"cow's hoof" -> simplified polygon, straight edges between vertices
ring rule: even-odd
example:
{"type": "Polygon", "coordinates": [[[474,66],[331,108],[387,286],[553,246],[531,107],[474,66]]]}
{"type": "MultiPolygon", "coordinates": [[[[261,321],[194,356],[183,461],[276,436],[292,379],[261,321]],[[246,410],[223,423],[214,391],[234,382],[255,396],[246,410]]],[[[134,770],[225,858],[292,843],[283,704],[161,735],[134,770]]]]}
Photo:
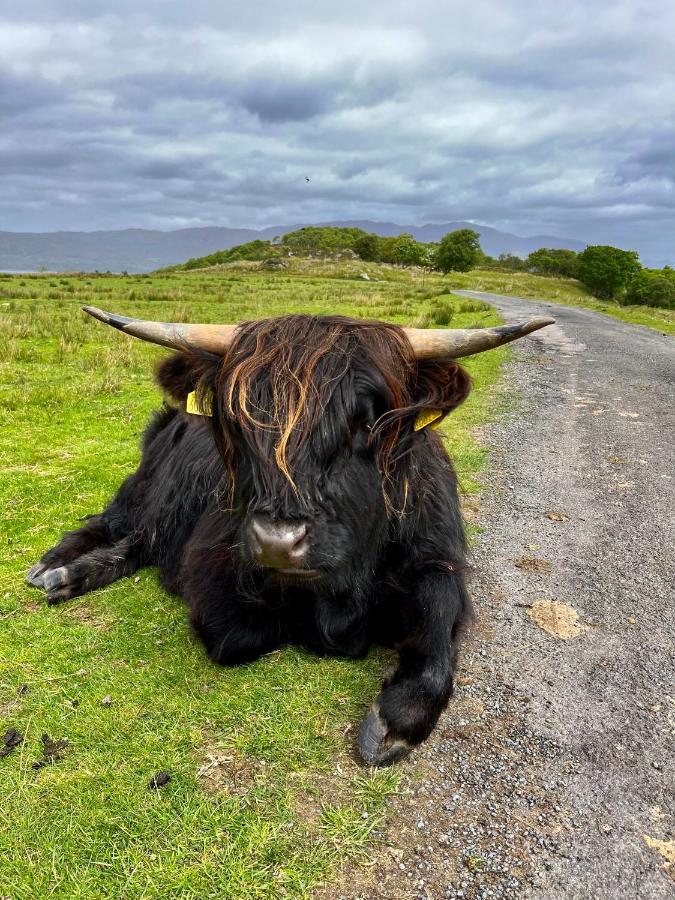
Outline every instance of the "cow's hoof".
{"type": "Polygon", "coordinates": [[[26,576],[26,582],[32,586],[40,589],[44,589],[44,575],[48,568],[42,563],[38,563],[29,570],[26,576]]]}
{"type": "Polygon", "coordinates": [[[57,568],[48,570],[42,577],[42,587],[49,593],[68,584],[69,580],[69,574],[67,566],[62,566],[57,568]]]}
{"type": "Polygon", "coordinates": [[[403,739],[393,739],[389,736],[388,731],[379,714],[378,710],[374,705],[361,724],[358,735],[358,749],[366,765],[379,767],[391,765],[406,756],[410,752],[411,746],[403,739]]]}

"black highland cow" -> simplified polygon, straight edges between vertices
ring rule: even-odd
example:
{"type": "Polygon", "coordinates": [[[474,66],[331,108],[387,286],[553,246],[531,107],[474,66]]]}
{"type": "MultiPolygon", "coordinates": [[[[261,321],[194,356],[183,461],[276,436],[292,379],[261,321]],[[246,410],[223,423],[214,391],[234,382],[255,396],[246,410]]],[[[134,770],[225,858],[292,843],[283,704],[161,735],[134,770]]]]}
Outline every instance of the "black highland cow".
{"type": "Polygon", "coordinates": [[[441,419],[467,397],[470,380],[454,359],[510,341],[551,321],[541,319],[501,329],[421,331],[339,317],[290,316],[233,326],[172,325],[139,321],[87,308],[98,319],[147,340],[181,349],[159,366],[158,382],[171,400],[146,428],[140,468],[124,482],[107,508],[61,540],[29,573],[28,582],[45,590],[48,603],[58,603],[106,585],[145,566],[158,566],[162,584],[188,602],[191,622],[213,660],[225,666],[245,663],[284,644],[296,642],[320,654],[362,657],[373,643],[397,648],[399,667],[385,682],[359,733],[359,750],[367,764],[390,764],[428,736],[451,695],[458,639],[471,611],[464,580],[465,542],[454,472],[439,435],[424,425],[427,418],[441,419]],[[187,395],[203,414],[186,412],[187,395]]]}

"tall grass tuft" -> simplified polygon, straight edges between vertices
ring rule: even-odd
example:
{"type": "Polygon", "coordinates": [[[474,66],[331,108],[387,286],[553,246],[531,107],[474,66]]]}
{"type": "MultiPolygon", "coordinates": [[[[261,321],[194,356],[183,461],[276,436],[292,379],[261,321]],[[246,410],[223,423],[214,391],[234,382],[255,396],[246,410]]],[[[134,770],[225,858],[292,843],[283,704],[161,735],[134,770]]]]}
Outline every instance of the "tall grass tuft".
{"type": "Polygon", "coordinates": [[[455,310],[453,304],[448,301],[444,301],[435,304],[432,310],[431,314],[434,324],[441,326],[448,326],[453,319],[455,310]]]}

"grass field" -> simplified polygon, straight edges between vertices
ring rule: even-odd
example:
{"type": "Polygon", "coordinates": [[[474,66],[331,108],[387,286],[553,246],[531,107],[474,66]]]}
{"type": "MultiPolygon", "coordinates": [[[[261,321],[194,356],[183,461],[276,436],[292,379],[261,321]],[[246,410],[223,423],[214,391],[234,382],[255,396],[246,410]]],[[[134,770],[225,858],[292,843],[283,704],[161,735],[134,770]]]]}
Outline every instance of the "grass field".
{"type": "MultiPolygon", "coordinates": [[[[352,760],[353,730],[376,693],[389,657],[375,651],[363,662],[321,660],[291,647],[247,666],[225,671],[210,664],[187,628],[181,602],[159,590],[153,570],[52,610],[22,581],[29,566],[83,515],[98,511],[137,462],[139,438],[149,413],[161,402],[150,373],[163,351],[116,333],[82,314],[81,303],[162,320],[229,321],[294,311],[337,312],[419,325],[439,319],[458,326],[489,325],[498,320],[489,306],[446,295],[445,280],[390,271],[367,283],[346,267],[303,264],[292,271],[264,274],[250,266],[162,276],[0,276],[0,446],[2,535],[0,581],[0,726],[20,732],[24,741],[0,760],[3,826],[0,830],[0,897],[28,898],[273,898],[306,896],[343,858],[366,854],[399,778],[396,770],[369,772],[352,760]],[[68,742],[54,756],[44,754],[43,735],[68,742]],[[149,779],[160,770],[171,773],[171,781],[160,789],[148,789],[149,779]]],[[[470,434],[489,414],[503,350],[469,360],[476,387],[471,400],[443,426],[465,489],[473,492],[485,454],[470,434]]]]}
{"type": "MultiPolygon", "coordinates": [[[[616,302],[598,300],[579,282],[573,279],[534,275],[529,273],[475,269],[465,273],[453,272],[442,278],[439,274],[430,275],[418,270],[414,273],[415,279],[440,286],[439,290],[467,289],[521,297],[534,300],[542,300],[590,309],[632,324],[642,325],[669,334],[675,334],[675,311],[646,306],[623,306],[616,302]]],[[[346,277],[346,269],[351,269],[351,278],[356,273],[366,272],[374,279],[411,281],[411,270],[379,264],[356,261],[349,263],[296,258],[292,262],[292,270],[297,273],[316,271],[317,267],[337,277],[346,277]]],[[[242,263],[244,269],[248,264],[242,263]]]]}
{"type": "Polygon", "coordinates": [[[477,269],[466,273],[451,273],[446,280],[450,289],[467,289],[550,301],[557,303],[591,309],[619,319],[628,323],[646,326],[668,334],[675,334],[675,311],[645,306],[623,306],[613,301],[602,301],[595,298],[578,282],[570,279],[538,276],[527,273],[508,273],[477,269]]]}

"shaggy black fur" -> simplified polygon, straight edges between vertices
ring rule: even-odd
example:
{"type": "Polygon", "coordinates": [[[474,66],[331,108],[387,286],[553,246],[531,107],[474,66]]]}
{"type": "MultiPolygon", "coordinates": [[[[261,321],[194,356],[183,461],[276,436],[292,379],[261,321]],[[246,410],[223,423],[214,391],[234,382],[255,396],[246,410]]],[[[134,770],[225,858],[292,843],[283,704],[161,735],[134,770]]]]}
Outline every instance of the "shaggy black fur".
{"type": "Polygon", "coordinates": [[[318,653],[362,657],[373,642],[398,649],[400,665],[385,683],[359,734],[360,751],[369,764],[388,764],[428,736],[451,695],[458,636],[471,611],[463,578],[465,543],[453,468],[438,436],[431,429],[413,430],[417,413],[430,407],[448,413],[468,395],[469,377],[454,363],[416,363],[403,332],[393,326],[335,317],[289,316],[243,325],[225,358],[181,353],[166,359],[158,373],[158,382],[174,401],[182,402],[192,389],[213,399],[212,417],[194,416],[168,405],[155,416],[144,435],[142,460],[138,470],[125,481],[108,507],[62,539],[29,573],[29,582],[46,590],[48,603],[57,603],[102,586],[148,565],[158,566],[162,584],[188,602],[191,621],[212,659],[223,665],[242,664],[286,643],[298,643],[318,653]],[[297,576],[257,565],[251,542],[251,522],[302,522],[307,528],[307,556],[297,576]],[[304,581],[305,569],[317,575],[304,581]]]}

